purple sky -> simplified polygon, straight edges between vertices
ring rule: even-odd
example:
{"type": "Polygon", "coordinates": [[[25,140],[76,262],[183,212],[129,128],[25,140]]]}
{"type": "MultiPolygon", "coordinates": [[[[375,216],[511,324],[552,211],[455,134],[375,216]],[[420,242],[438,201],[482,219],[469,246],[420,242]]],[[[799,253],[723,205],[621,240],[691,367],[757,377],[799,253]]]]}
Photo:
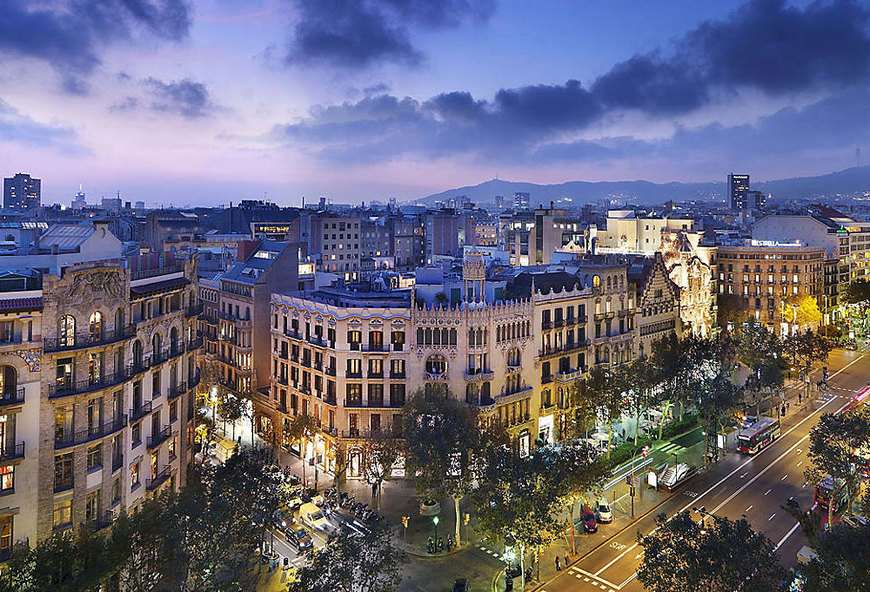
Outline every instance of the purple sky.
{"type": "Polygon", "coordinates": [[[81,182],[91,202],[119,191],[124,199],[166,205],[210,205],[264,197],[289,206],[324,195],[338,202],[415,197],[492,178],[541,182],[636,179],[701,181],[722,179],[729,170],[748,171],[755,180],[817,174],[848,167],[870,132],[868,3],[848,0],[816,2],[673,0],[187,0],[1,0],[0,17],[0,173],[28,172],[43,179],[43,201],[68,203],[81,182]]]}

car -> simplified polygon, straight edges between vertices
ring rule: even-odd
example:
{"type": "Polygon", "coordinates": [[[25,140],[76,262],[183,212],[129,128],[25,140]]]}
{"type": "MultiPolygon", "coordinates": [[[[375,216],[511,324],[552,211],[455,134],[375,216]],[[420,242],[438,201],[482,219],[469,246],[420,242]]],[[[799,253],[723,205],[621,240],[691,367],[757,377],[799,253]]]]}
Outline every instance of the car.
{"type": "Polygon", "coordinates": [[[870,522],[867,518],[859,516],[845,516],[843,519],[844,523],[852,527],[867,526],[870,522]]]}
{"type": "Polygon", "coordinates": [[[313,541],[307,531],[299,525],[292,525],[285,533],[289,545],[295,549],[300,554],[313,548],[313,541]]]}
{"type": "Polygon", "coordinates": [[[596,503],[595,512],[596,518],[599,523],[611,523],[613,520],[613,516],[611,508],[609,504],[604,500],[600,500],[596,503]]]}
{"type": "Polygon", "coordinates": [[[851,340],[846,343],[845,349],[849,350],[854,351],[858,349],[858,345],[856,341],[855,340],[851,340]]]}
{"type": "Polygon", "coordinates": [[[453,585],[452,592],[470,592],[470,587],[467,578],[460,578],[455,580],[453,585]]]}
{"type": "Polygon", "coordinates": [[[303,523],[316,530],[325,531],[329,529],[329,522],[320,508],[310,502],[303,504],[300,508],[300,518],[303,523]]]}
{"type": "Polygon", "coordinates": [[[584,504],[581,509],[581,518],[585,532],[597,532],[598,525],[595,514],[589,506],[584,504]]]}
{"type": "Polygon", "coordinates": [[[275,528],[281,532],[286,532],[287,529],[296,523],[295,519],[290,514],[278,509],[273,515],[273,524],[275,528]]]}

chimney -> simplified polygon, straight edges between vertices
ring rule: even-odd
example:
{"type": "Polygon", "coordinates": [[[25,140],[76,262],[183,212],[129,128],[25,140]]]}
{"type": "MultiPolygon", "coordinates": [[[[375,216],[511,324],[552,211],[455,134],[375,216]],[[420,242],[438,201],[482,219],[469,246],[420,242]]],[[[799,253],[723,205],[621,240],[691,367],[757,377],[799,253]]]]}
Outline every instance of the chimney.
{"type": "Polygon", "coordinates": [[[554,201],[551,201],[550,204],[550,209],[554,209],[555,208],[555,204],[554,201]]]}

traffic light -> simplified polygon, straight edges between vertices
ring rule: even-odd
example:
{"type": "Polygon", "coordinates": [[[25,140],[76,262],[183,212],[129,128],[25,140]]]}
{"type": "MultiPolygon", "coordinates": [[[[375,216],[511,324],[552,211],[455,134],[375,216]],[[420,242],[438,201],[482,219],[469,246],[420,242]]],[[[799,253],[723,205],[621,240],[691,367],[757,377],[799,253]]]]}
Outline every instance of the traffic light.
{"type": "Polygon", "coordinates": [[[470,522],[470,513],[465,513],[464,522],[466,525],[470,522]]]}
{"type": "Polygon", "coordinates": [[[402,516],[402,523],[404,528],[407,528],[409,524],[409,516],[402,516]]]}

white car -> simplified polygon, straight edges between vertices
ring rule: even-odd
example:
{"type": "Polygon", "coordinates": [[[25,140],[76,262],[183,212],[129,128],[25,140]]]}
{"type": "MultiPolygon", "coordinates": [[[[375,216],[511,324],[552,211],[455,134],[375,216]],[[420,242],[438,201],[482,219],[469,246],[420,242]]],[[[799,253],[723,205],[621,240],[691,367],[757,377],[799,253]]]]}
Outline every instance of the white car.
{"type": "Polygon", "coordinates": [[[608,503],[604,500],[599,500],[596,505],[595,510],[597,515],[597,519],[599,523],[608,523],[612,522],[613,518],[612,510],[608,503]]]}
{"type": "Polygon", "coordinates": [[[300,517],[302,522],[311,528],[316,530],[325,531],[329,530],[329,522],[320,508],[311,503],[305,503],[300,509],[300,517]]]}

